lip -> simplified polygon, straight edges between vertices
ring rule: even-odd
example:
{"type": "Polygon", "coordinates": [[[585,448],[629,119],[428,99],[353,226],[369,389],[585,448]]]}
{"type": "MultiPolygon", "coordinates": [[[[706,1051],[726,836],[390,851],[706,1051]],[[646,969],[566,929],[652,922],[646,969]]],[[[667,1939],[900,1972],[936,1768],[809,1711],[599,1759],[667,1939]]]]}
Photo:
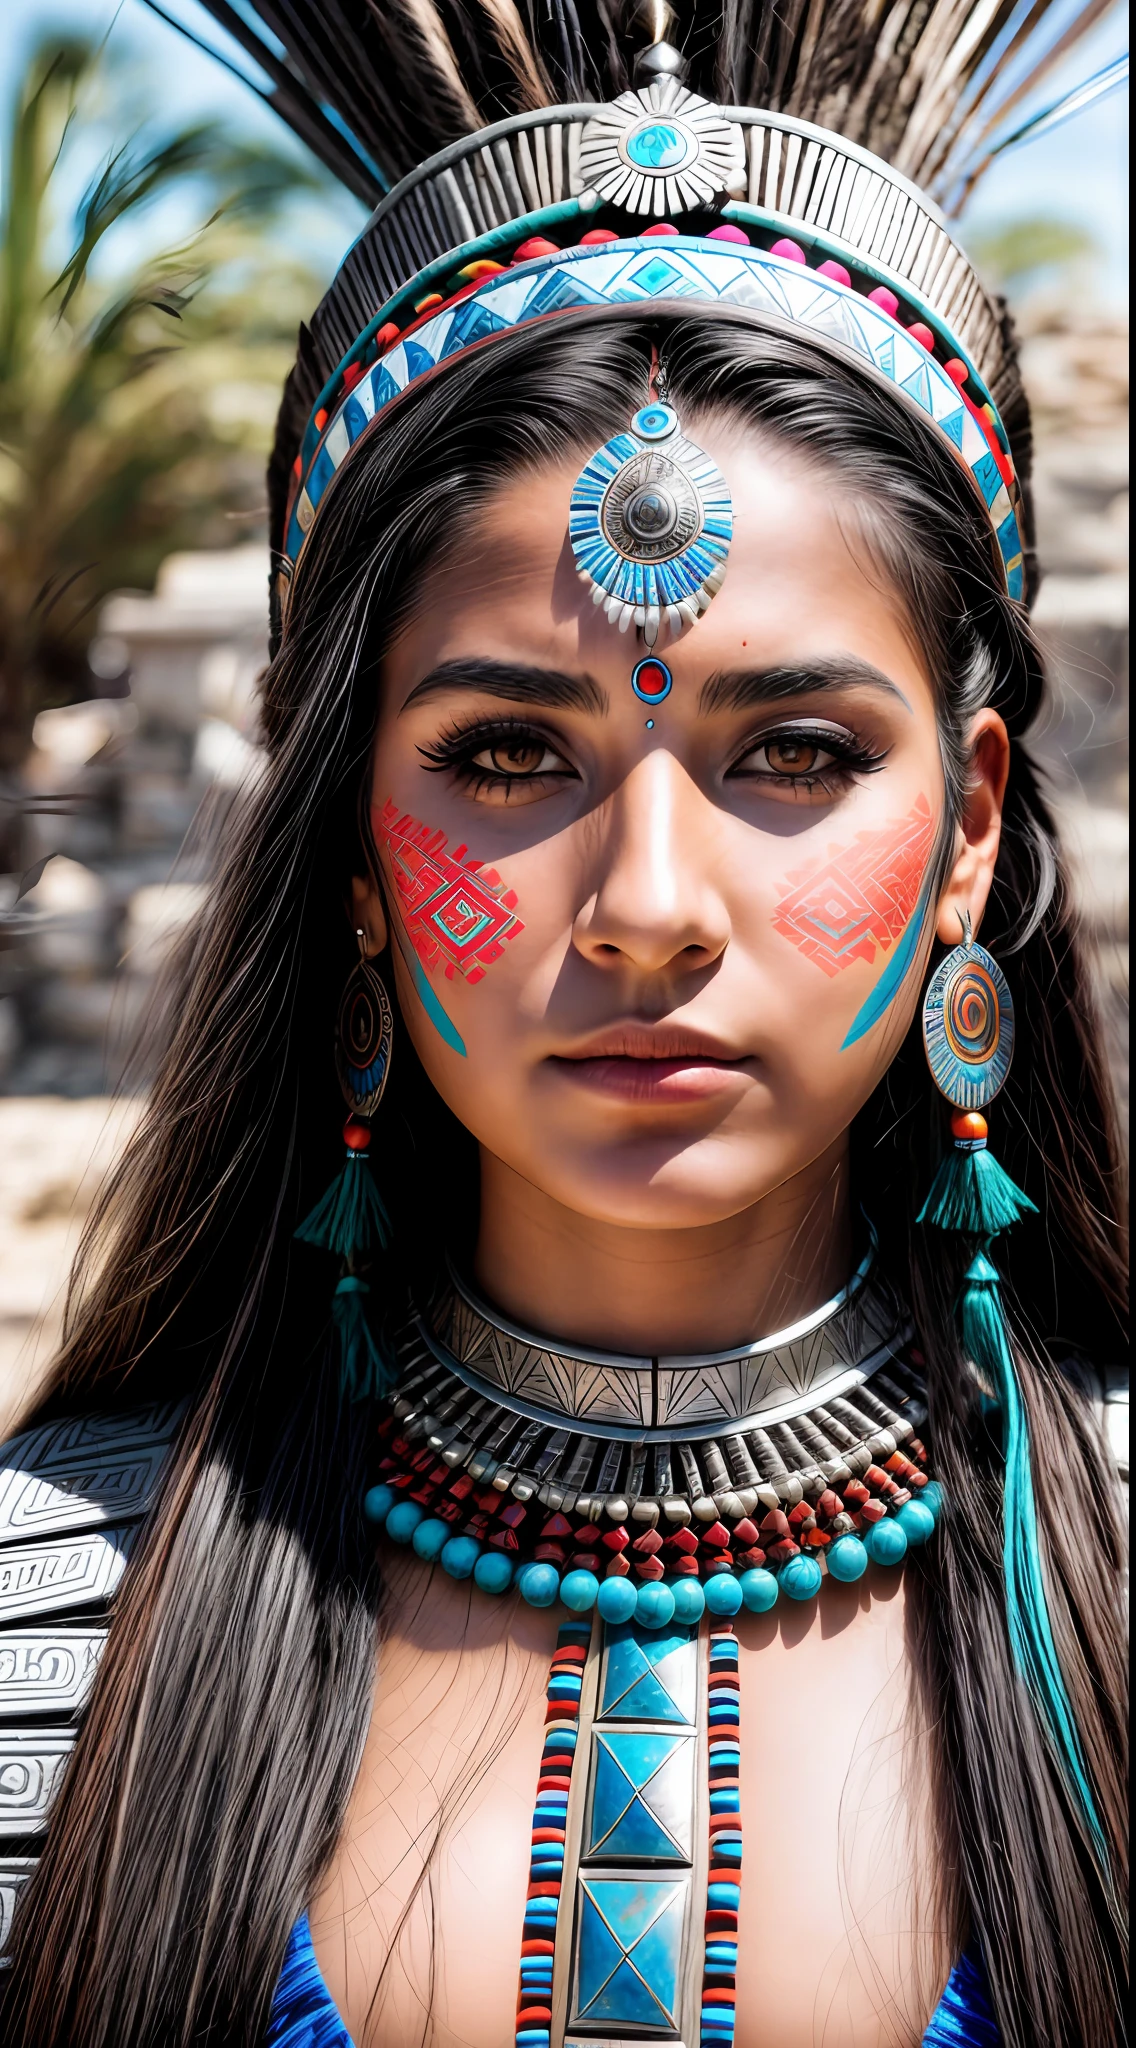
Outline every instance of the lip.
{"type": "Polygon", "coordinates": [[[694,1102],[732,1090],[749,1074],[751,1055],[738,1055],[709,1034],[674,1027],[627,1024],[606,1029],[568,1051],[551,1057],[548,1063],[569,1083],[624,1100],[665,1106],[694,1102]]]}

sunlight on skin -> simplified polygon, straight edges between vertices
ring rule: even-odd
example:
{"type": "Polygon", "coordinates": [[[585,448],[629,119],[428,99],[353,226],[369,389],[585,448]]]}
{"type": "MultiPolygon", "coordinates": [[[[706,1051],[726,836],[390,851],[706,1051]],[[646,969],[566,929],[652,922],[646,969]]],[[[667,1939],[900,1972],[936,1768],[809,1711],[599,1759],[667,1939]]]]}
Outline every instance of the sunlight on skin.
{"type": "MultiPolygon", "coordinates": [[[[482,1188],[475,1279],[508,1315],[559,1337],[642,1354],[709,1351],[783,1327],[843,1285],[853,1262],[847,1131],[911,1023],[934,933],[954,944],[967,906],[977,928],[994,870],[1009,744],[994,712],[975,721],[969,802],[934,902],[945,800],[931,686],[904,618],[855,550],[855,519],[832,485],[737,431],[696,426],[732,486],[736,525],[727,580],[703,621],[664,651],[675,686],[649,720],[629,681],[641,648],[598,614],[575,575],[564,537],[577,460],[516,481],[491,501],[456,559],[425,582],[419,610],[386,659],[374,752],[371,822],[379,875],[356,880],[354,917],[378,952],[396,919],[393,967],[404,1024],[435,1087],[481,1146],[482,1188]]],[[[312,1914],[317,1958],[358,2048],[412,2048],[428,2011],[437,2048],[501,2048],[513,2025],[529,1819],[555,1615],[480,1599],[414,1560],[384,1558],[393,1576],[370,1731],[346,1826],[312,1914]],[[456,1797],[441,1847],[433,1853],[441,1808],[456,1797]]],[[[750,1891],[738,1976],[738,2048],[915,2048],[947,1973],[920,1891],[928,1865],[926,1744],[910,1740],[902,1577],[872,1568],[856,1587],[829,1586],[814,1607],[744,1620],[743,1654],[761,1659],[759,1683],[746,1686],[742,1824],[765,1869],[800,1875],[750,1891]]]]}
{"type": "Polygon", "coordinates": [[[494,875],[522,908],[522,924],[479,980],[430,947],[410,951],[404,918],[394,968],[401,1009],[428,1075],[482,1148],[483,1200],[475,1274],[487,1294],[517,1319],[584,1342],[664,1352],[723,1346],[806,1313],[844,1280],[851,1261],[846,1173],[847,1127],[890,1063],[914,1013],[935,926],[954,942],[966,904],[977,928],[992,873],[1008,744],[996,713],[979,714],[973,798],[937,908],[912,899],[908,874],[892,910],[831,978],[783,930],[791,878],[845,861],[845,884],[887,890],[904,824],[915,816],[920,881],[941,829],[944,794],[931,686],[906,621],[856,547],[854,519],[829,480],[743,435],[702,422],[698,432],[732,484],[736,529],[725,584],[704,619],[665,651],[675,688],[648,722],[629,680],[642,648],[607,624],[576,577],[564,537],[576,460],[506,486],[424,589],[419,611],[387,656],[374,756],[373,802],[384,889],[360,881],[356,907],[376,949],[386,942],[385,904],[402,902],[383,817],[395,813],[494,875]],[[465,1052],[460,1055],[422,1001],[422,976],[465,1052]],[[906,942],[894,920],[910,899],[906,942]]]}

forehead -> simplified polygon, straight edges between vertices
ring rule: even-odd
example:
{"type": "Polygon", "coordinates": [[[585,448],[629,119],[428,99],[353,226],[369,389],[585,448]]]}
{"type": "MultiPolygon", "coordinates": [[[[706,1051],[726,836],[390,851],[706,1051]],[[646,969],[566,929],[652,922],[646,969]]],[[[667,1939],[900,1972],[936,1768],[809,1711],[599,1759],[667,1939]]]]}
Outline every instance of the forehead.
{"type": "MultiPolygon", "coordinates": [[[[740,656],[769,663],[850,650],[886,670],[925,673],[902,603],[867,554],[853,496],[829,472],[730,423],[691,422],[688,430],[717,462],[730,486],[735,525],[724,583],[705,615],[664,652],[673,667],[705,676],[740,656]]],[[[472,651],[507,658],[574,660],[600,672],[629,668],[643,648],[608,622],[577,574],[568,539],[568,500],[588,449],[507,480],[472,516],[444,560],[425,579],[417,612],[390,655],[396,672],[472,651]]]]}

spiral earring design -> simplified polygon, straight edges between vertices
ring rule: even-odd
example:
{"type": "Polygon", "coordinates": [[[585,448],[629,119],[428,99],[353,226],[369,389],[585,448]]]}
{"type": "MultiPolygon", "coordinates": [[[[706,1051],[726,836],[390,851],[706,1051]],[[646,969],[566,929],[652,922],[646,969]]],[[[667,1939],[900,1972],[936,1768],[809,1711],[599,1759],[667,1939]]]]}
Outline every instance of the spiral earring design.
{"type": "Polygon", "coordinates": [[[925,994],[922,1016],[924,1042],[931,1073],[941,1093],[957,1108],[971,1113],[980,1110],[995,1097],[1005,1082],[1013,1054],[1015,1027],[1013,1002],[1006,980],[990,953],[973,940],[969,910],[965,914],[964,940],[938,965],[925,994]]]}

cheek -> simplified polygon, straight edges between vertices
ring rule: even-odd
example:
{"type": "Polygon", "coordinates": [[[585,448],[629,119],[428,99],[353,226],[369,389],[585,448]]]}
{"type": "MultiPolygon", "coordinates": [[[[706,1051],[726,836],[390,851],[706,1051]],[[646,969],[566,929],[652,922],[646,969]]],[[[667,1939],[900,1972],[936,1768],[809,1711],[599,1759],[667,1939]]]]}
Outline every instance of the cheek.
{"type": "Polygon", "coordinates": [[[495,870],[472,857],[464,844],[448,849],[446,834],[405,812],[390,799],[371,810],[375,841],[387,860],[401,926],[393,935],[430,1023],[451,1049],[464,1055],[467,1047],[449,1013],[445,983],[476,986],[502,957],[508,944],[523,931],[516,894],[495,870]]]}
{"type": "Polygon", "coordinates": [[[878,828],[861,831],[851,842],[830,848],[825,858],[789,872],[773,916],[773,930],[831,981],[848,975],[847,987],[831,1008],[847,1025],[841,1051],[860,1041],[899,997],[918,949],[928,910],[935,828],[929,801],[921,794],[907,813],[878,828]],[[864,969],[874,971],[871,983],[864,969]]]}

